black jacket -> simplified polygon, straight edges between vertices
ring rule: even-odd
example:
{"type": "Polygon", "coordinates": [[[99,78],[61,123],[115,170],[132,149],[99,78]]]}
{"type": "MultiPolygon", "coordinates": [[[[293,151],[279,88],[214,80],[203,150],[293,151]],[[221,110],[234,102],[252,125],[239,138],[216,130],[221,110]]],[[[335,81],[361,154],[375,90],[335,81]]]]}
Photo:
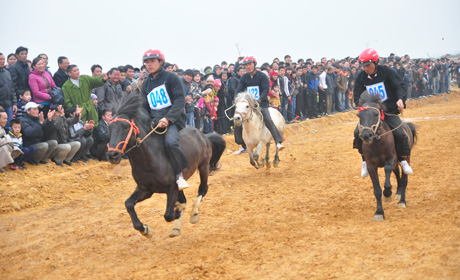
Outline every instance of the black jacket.
{"type": "Polygon", "coordinates": [[[268,95],[270,87],[268,77],[260,71],[256,71],[253,77],[249,73],[245,73],[241,78],[236,92],[237,94],[247,90],[248,87],[255,86],[259,86],[260,96],[258,100],[259,104],[262,108],[268,108],[269,106],[268,95]]]}
{"type": "Polygon", "coordinates": [[[30,90],[30,87],[28,82],[29,72],[28,64],[17,61],[17,62],[10,66],[9,69],[13,83],[14,91],[16,94],[17,99],[19,99],[19,95],[21,95],[24,91],[29,90],[30,90]]]}
{"type": "Polygon", "coordinates": [[[28,147],[34,144],[40,143],[45,141],[45,130],[48,134],[54,127],[53,121],[49,122],[47,119],[42,126],[39,121],[39,117],[33,117],[27,113],[21,120],[21,131],[23,135],[23,143],[24,147],[28,147]]]}
{"type": "Polygon", "coordinates": [[[56,71],[53,77],[54,83],[55,81],[56,86],[62,88],[63,84],[68,80],[68,76],[66,72],[59,68],[58,71],[56,71]]]}
{"type": "Polygon", "coordinates": [[[383,82],[388,96],[388,99],[383,102],[386,108],[385,112],[393,114],[398,114],[399,112],[396,102],[401,99],[405,102],[406,98],[405,89],[405,85],[403,81],[396,71],[386,66],[377,66],[377,72],[371,76],[368,76],[365,71],[359,73],[355,81],[354,95],[355,105],[358,106],[360,96],[362,92],[366,90],[366,86],[368,86],[383,82]]]}
{"type": "Polygon", "coordinates": [[[238,88],[239,82],[241,78],[238,74],[235,73],[229,81],[228,92],[230,96],[234,99],[235,98],[237,94],[237,90],[238,88]]]}
{"type": "MultiPolygon", "coordinates": [[[[186,124],[186,116],[184,112],[185,104],[185,92],[183,86],[183,84],[177,75],[166,71],[163,68],[155,78],[151,73],[145,81],[145,78],[142,86],[141,95],[144,96],[142,106],[151,117],[153,122],[157,123],[160,119],[165,118],[169,120],[169,122],[176,124],[179,128],[184,128],[186,124]],[[164,85],[171,102],[171,106],[157,110],[151,109],[149,102],[150,94],[156,88],[161,86],[164,85]]],[[[161,101],[161,99],[155,101],[153,97],[153,102],[161,101]]]]}
{"type": "Polygon", "coordinates": [[[0,69],[0,105],[6,109],[7,108],[13,105],[17,105],[17,99],[16,95],[14,91],[12,79],[9,71],[3,67],[3,68],[0,69]]]}
{"type": "Polygon", "coordinates": [[[107,124],[102,118],[99,122],[99,125],[94,129],[93,136],[94,140],[94,144],[105,144],[109,142],[110,138],[109,129],[107,124]]]}
{"type": "Polygon", "coordinates": [[[60,144],[64,144],[69,142],[70,135],[69,132],[69,126],[71,126],[79,122],[79,116],[75,114],[74,117],[66,118],[63,116],[59,116],[56,120],[52,120],[54,125],[52,129],[48,130],[45,136],[47,141],[48,140],[55,140],[60,144]]]}

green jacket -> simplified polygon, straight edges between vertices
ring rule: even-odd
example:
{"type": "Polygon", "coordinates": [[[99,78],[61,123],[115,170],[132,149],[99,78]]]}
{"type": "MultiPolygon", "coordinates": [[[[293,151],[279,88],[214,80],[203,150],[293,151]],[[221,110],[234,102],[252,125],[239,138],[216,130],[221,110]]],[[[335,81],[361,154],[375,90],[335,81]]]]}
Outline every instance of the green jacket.
{"type": "Polygon", "coordinates": [[[98,115],[97,111],[92,102],[91,98],[91,90],[95,88],[99,87],[105,84],[102,77],[92,77],[85,75],[81,75],[79,79],[79,88],[71,82],[70,78],[66,81],[62,87],[62,90],[64,94],[64,109],[66,110],[75,105],[85,108],[82,112],[81,116],[81,120],[84,122],[88,120],[94,120],[94,126],[97,127],[98,125],[98,115]]]}

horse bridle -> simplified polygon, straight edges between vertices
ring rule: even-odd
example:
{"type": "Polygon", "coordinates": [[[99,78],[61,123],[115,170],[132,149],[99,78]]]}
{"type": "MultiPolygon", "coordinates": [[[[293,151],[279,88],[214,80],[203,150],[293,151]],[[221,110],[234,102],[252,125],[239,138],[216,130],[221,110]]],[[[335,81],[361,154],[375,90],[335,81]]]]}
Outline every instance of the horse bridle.
{"type": "Polygon", "coordinates": [[[247,117],[246,120],[247,121],[251,120],[253,116],[253,109],[251,105],[250,107],[250,103],[246,100],[241,100],[236,103],[242,102],[247,103],[248,103],[250,110],[250,115],[248,118],[247,116],[249,112],[245,113],[241,112],[236,109],[235,110],[235,114],[240,114],[242,116],[243,122],[245,119],[245,117],[247,117]]]}
{"type": "Polygon", "coordinates": [[[376,135],[377,139],[381,136],[377,136],[377,132],[382,122],[382,119],[383,121],[385,116],[383,110],[384,109],[379,109],[375,107],[367,106],[365,107],[358,107],[358,112],[360,112],[364,110],[371,109],[375,110],[378,112],[379,116],[377,123],[372,125],[373,126],[369,127],[361,125],[361,118],[358,123],[359,133],[361,134],[363,130],[371,130],[374,135],[376,135]]]}
{"type": "Polygon", "coordinates": [[[130,122],[128,119],[126,119],[117,117],[110,122],[113,123],[121,121],[126,122],[130,125],[130,129],[127,136],[125,140],[118,143],[115,148],[111,148],[107,143],[108,151],[112,151],[119,152],[124,155],[125,150],[130,138],[131,138],[132,133],[134,133],[134,138],[137,139],[137,135],[141,132],[140,131],[139,129],[132,118],[130,122]],[[123,146],[120,150],[119,147],[122,143],[123,145],[123,146]]]}

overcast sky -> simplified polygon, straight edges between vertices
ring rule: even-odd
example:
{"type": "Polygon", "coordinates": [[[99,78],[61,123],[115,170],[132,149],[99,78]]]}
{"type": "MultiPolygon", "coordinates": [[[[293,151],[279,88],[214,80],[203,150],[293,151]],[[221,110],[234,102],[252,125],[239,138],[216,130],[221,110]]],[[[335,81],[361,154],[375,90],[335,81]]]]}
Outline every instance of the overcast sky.
{"type": "Polygon", "coordinates": [[[72,64],[77,64],[83,74],[90,74],[90,65],[101,64],[105,72],[114,66],[130,64],[140,68],[142,55],[148,48],[159,49],[165,54],[167,62],[177,63],[181,69],[191,68],[202,69],[208,65],[212,66],[224,60],[230,63],[234,62],[239,54],[236,46],[238,42],[242,55],[254,55],[260,63],[271,62],[274,57],[282,58],[288,53],[295,60],[302,58],[311,58],[316,62],[322,57],[342,58],[348,56],[357,56],[367,47],[374,47],[381,56],[388,56],[392,51],[397,55],[408,54],[412,57],[438,57],[447,53],[460,54],[460,34],[459,30],[460,0],[416,1],[395,0],[377,1],[368,0],[350,1],[331,0],[263,1],[238,0],[226,1],[175,1],[135,0],[88,1],[44,0],[40,1],[22,0],[0,0],[1,15],[0,20],[0,51],[6,55],[13,52],[20,45],[29,48],[29,60],[43,52],[49,56],[49,65],[53,74],[57,69],[57,58],[62,55],[68,57],[72,64]]]}

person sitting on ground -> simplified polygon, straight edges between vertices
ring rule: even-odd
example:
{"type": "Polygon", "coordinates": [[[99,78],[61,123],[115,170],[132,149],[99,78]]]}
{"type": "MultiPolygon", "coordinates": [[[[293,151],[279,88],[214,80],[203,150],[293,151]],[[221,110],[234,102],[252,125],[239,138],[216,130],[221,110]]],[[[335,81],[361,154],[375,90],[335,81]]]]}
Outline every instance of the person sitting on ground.
{"type": "Polygon", "coordinates": [[[106,154],[108,150],[106,145],[109,143],[110,137],[108,126],[113,118],[113,111],[110,109],[104,109],[102,112],[102,117],[99,125],[95,128],[93,132],[93,136],[94,142],[90,149],[90,152],[92,156],[100,161],[109,161],[106,154]]]}
{"type": "Polygon", "coordinates": [[[13,115],[17,112],[17,98],[16,94],[14,90],[12,79],[9,71],[5,69],[5,57],[0,51],[0,105],[4,108],[7,113],[8,117],[8,121],[6,125],[6,131],[9,131],[9,122],[13,119],[13,115]]]}
{"type": "Polygon", "coordinates": [[[49,164],[46,160],[50,155],[56,148],[58,144],[56,140],[51,140],[45,141],[45,130],[53,129],[53,124],[51,120],[52,115],[47,118],[46,122],[42,111],[39,114],[38,104],[32,102],[28,102],[25,107],[26,113],[25,117],[21,118],[23,139],[25,147],[29,147],[33,146],[37,149],[35,153],[28,162],[28,163],[32,165],[45,164],[49,164]]]}
{"type": "MultiPolygon", "coordinates": [[[[92,146],[94,142],[92,135],[94,125],[94,121],[87,121],[84,123],[79,118],[79,122],[69,127],[70,139],[73,141],[77,141],[81,144],[80,148],[71,161],[76,163],[80,160],[86,163],[89,159],[88,155],[90,155],[89,151],[92,146]]],[[[71,117],[75,117],[76,115],[80,118],[82,109],[77,106],[72,106],[67,112],[71,117]]]]}
{"type": "Polygon", "coordinates": [[[2,108],[0,108],[0,173],[1,173],[5,172],[2,170],[6,165],[14,163],[14,159],[12,155],[13,151],[14,145],[13,141],[7,137],[7,134],[4,128],[5,128],[8,118],[6,111],[2,108]]]}
{"type": "Polygon", "coordinates": [[[12,164],[18,167],[20,169],[27,169],[24,163],[31,159],[35,152],[36,152],[36,148],[33,146],[27,148],[23,146],[23,141],[21,131],[21,123],[20,119],[16,118],[15,118],[11,120],[10,125],[11,129],[8,135],[9,138],[13,141],[15,148],[16,148],[22,152],[16,159],[15,157],[15,162],[12,164]]]}
{"type": "Polygon", "coordinates": [[[47,140],[56,140],[58,144],[57,148],[52,152],[50,156],[52,160],[57,166],[63,167],[63,163],[70,166],[72,165],[71,161],[74,156],[80,148],[80,142],[76,141],[69,141],[70,137],[68,128],[79,121],[79,117],[75,116],[70,118],[66,118],[64,110],[62,105],[58,105],[53,111],[52,121],[54,125],[53,129],[47,130],[45,136],[47,140]]]}

